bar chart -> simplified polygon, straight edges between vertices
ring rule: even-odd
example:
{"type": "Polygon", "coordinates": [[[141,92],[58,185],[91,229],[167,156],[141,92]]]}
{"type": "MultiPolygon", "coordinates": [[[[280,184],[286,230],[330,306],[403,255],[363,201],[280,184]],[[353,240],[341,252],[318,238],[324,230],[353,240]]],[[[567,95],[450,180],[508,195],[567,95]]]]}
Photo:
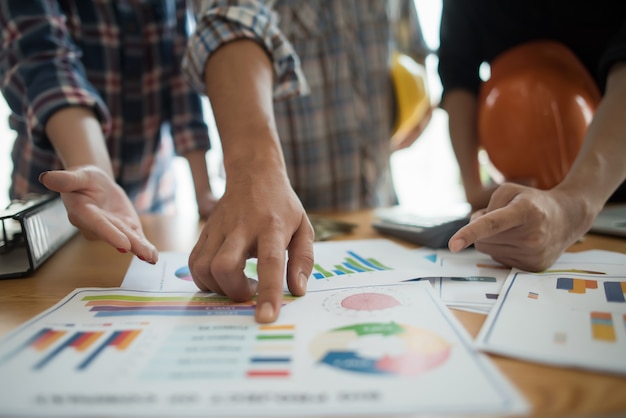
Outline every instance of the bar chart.
{"type": "MultiPolygon", "coordinates": [[[[154,296],[122,295],[113,293],[94,296],[86,296],[82,299],[86,308],[98,318],[126,316],[209,316],[230,315],[253,316],[256,305],[256,297],[244,302],[235,303],[227,297],[210,294],[205,296],[194,294],[178,296],[154,296]]],[[[283,302],[285,304],[294,300],[294,296],[284,295],[283,302]]]]}
{"type": "Polygon", "coordinates": [[[125,351],[141,333],[141,329],[82,331],[57,330],[50,328],[43,328],[22,344],[0,359],[0,364],[23,356],[26,361],[33,361],[32,370],[40,371],[56,362],[62,363],[64,368],[70,366],[79,371],[85,370],[96,361],[107,351],[113,349],[119,351],[125,351]]]}
{"type": "Polygon", "coordinates": [[[383,263],[372,257],[364,257],[353,251],[348,250],[346,255],[340,263],[335,264],[330,267],[325,267],[315,262],[313,276],[316,279],[322,279],[340,275],[378,271],[392,270],[394,268],[384,265],[383,263]]]}

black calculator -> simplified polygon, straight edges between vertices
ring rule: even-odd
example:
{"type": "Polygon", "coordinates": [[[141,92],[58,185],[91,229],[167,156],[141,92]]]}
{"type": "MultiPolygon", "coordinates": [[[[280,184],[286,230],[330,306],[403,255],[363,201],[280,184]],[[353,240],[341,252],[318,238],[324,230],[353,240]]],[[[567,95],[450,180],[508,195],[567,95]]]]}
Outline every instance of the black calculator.
{"type": "Polygon", "coordinates": [[[380,209],[374,211],[374,219],[372,223],[372,227],[382,234],[391,236],[416,244],[432,248],[447,248],[448,242],[452,235],[469,222],[469,210],[465,211],[461,210],[452,210],[448,213],[428,214],[408,210],[398,206],[380,209]]]}

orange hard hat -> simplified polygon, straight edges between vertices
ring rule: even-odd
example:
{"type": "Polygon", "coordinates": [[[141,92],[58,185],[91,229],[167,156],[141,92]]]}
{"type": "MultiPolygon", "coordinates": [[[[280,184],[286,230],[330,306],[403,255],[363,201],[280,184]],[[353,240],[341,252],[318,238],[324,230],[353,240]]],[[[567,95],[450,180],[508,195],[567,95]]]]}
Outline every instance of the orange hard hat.
{"type": "Polygon", "coordinates": [[[492,163],[508,181],[522,180],[533,180],[537,188],[548,189],[559,183],[568,172],[581,147],[587,127],[601,98],[600,92],[592,77],[574,54],[562,44],[551,41],[535,41],[515,47],[503,53],[491,63],[491,78],[482,84],[479,96],[478,123],[479,138],[492,163]]]}

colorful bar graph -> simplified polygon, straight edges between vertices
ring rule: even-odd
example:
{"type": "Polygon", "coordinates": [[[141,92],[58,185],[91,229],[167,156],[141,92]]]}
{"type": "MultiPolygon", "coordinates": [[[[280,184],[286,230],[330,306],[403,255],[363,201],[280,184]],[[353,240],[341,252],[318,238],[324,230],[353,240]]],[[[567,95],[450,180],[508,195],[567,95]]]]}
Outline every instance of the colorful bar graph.
{"type": "Polygon", "coordinates": [[[84,332],[81,336],[74,340],[71,345],[76,351],[83,352],[87,350],[90,346],[104,334],[104,332],[84,332]]]}
{"type": "Polygon", "coordinates": [[[585,294],[587,289],[598,289],[598,284],[596,280],[591,280],[578,278],[561,277],[557,279],[557,283],[556,288],[562,290],[566,290],[570,293],[581,294],[585,294]]]}
{"type": "Polygon", "coordinates": [[[140,334],[141,330],[121,330],[114,332],[83,361],[78,367],[79,370],[84,370],[108,347],[115,347],[118,351],[123,351],[129,347],[132,342],[140,334]]]}
{"type": "Polygon", "coordinates": [[[321,279],[328,278],[340,275],[378,271],[391,270],[393,269],[373,258],[366,258],[353,251],[347,251],[347,255],[341,263],[335,265],[330,269],[322,267],[320,264],[314,264],[314,270],[313,277],[316,279],[321,279]]]}
{"type": "Polygon", "coordinates": [[[285,378],[291,376],[291,370],[293,346],[293,342],[295,338],[295,325],[291,324],[283,324],[279,325],[260,325],[256,337],[256,343],[245,374],[249,378],[285,378]]]}
{"type": "Polygon", "coordinates": [[[64,330],[54,330],[50,328],[43,328],[22,344],[1,358],[0,359],[0,364],[9,360],[18,354],[29,348],[31,348],[39,352],[43,352],[51,346],[68,332],[64,330]]]}
{"type": "Polygon", "coordinates": [[[45,356],[34,366],[34,370],[40,370],[48,364],[55,358],[67,349],[71,348],[79,352],[85,351],[105,333],[100,331],[97,332],[85,331],[75,333],[62,344],[57,347],[45,356]]]}
{"type": "Polygon", "coordinates": [[[626,282],[612,282],[606,281],[604,285],[605,294],[607,302],[611,302],[624,303],[626,302],[625,293],[626,295],[626,282]]]}
{"type": "Polygon", "coordinates": [[[33,348],[38,351],[44,351],[58,340],[67,333],[67,331],[59,330],[44,329],[38,334],[34,336],[32,341],[26,343],[33,348]]]}
{"type": "MultiPolygon", "coordinates": [[[[226,297],[212,296],[198,296],[166,297],[118,295],[112,294],[85,297],[81,300],[86,301],[85,306],[98,317],[141,316],[219,316],[227,315],[232,316],[253,316],[256,305],[255,297],[249,301],[237,303],[226,297]]],[[[295,299],[289,295],[283,295],[284,304],[295,299]]]]}
{"type": "Polygon", "coordinates": [[[616,342],[616,336],[611,313],[603,312],[590,312],[592,332],[593,339],[606,342],[616,342]]]}

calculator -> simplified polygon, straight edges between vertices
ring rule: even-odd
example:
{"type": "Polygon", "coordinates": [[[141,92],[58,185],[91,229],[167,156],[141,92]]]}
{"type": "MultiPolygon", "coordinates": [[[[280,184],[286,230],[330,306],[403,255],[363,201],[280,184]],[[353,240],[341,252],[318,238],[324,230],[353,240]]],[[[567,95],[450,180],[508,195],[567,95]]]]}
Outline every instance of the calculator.
{"type": "Polygon", "coordinates": [[[452,235],[469,222],[469,209],[455,208],[435,214],[431,213],[424,213],[404,208],[400,206],[374,210],[374,219],[372,223],[373,228],[382,234],[392,236],[416,244],[432,248],[447,248],[448,242],[452,235]]]}

